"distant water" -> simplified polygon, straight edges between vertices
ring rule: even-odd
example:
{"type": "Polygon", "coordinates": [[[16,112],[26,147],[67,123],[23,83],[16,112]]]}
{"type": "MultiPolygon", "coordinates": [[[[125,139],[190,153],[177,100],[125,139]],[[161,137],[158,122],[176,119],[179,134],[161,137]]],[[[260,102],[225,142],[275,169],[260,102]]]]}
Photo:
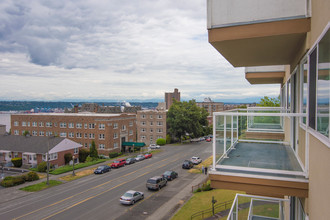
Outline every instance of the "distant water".
{"type": "Polygon", "coordinates": [[[8,133],[11,127],[10,115],[13,113],[7,112],[0,112],[0,124],[2,124],[6,125],[6,130],[8,133]]]}

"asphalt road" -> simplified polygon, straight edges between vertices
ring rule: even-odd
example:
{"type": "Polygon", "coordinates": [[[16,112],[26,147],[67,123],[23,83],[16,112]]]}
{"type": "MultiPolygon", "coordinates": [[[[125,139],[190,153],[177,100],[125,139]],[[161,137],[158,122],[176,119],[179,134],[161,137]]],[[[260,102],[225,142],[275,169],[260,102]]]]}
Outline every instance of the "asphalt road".
{"type": "MultiPolygon", "coordinates": [[[[179,192],[193,180],[198,174],[192,174],[181,168],[182,163],[184,159],[188,159],[194,156],[199,156],[204,160],[211,155],[211,149],[212,143],[202,142],[176,146],[175,145],[163,146],[163,152],[156,154],[151,158],[134,164],[117,169],[114,169],[107,173],[100,175],[92,175],[73,181],[39,192],[33,193],[28,196],[0,204],[0,219],[88,219],[145,219],[179,192]],[[158,191],[148,191],[145,185],[148,178],[161,174],[167,170],[174,170],[178,172],[179,178],[168,182],[167,186],[158,191]],[[129,189],[145,192],[145,199],[140,201],[132,206],[127,206],[119,204],[119,197],[129,189]]],[[[168,216],[172,216],[170,212],[168,216]]]]}

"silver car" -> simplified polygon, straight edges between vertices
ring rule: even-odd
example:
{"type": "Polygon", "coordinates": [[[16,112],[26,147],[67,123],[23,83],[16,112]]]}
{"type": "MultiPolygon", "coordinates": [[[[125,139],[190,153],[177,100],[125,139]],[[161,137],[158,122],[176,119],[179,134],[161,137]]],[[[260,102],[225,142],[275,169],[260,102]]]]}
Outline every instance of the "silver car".
{"type": "Polygon", "coordinates": [[[132,205],[136,202],[140,200],[144,199],[144,194],[145,193],[132,190],[128,190],[130,191],[127,191],[124,195],[120,197],[120,202],[123,204],[128,205],[132,205]]]}
{"type": "Polygon", "coordinates": [[[145,159],[144,155],[140,154],[141,155],[137,155],[135,159],[137,161],[141,161],[145,159]]]}

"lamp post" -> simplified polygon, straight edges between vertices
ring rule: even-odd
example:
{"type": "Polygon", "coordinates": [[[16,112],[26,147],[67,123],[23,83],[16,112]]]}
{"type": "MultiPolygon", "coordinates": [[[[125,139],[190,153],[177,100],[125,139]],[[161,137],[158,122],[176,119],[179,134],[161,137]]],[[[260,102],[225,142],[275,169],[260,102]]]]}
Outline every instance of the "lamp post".
{"type": "Polygon", "coordinates": [[[72,156],[73,162],[73,171],[72,176],[75,176],[75,172],[74,167],[75,162],[74,159],[75,161],[75,156],[74,155],[72,156]]]}
{"type": "Polygon", "coordinates": [[[50,143],[49,145],[49,140],[48,138],[47,145],[47,185],[49,185],[49,147],[50,143]]]}

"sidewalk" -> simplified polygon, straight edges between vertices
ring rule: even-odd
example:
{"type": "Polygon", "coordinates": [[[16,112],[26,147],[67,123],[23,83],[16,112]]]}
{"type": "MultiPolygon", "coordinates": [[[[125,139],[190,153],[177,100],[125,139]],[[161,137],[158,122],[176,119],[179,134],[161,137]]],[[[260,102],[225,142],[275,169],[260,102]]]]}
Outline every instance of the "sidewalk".
{"type": "Polygon", "coordinates": [[[197,175],[198,175],[195,179],[182,190],[176,194],[176,195],[163,205],[155,211],[152,215],[148,216],[149,217],[145,220],[164,219],[169,219],[175,214],[177,210],[179,210],[182,206],[192,195],[192,186],[198,185],[199,184],[205,181],[208,177],[208,175],[196,174],[197,175]]]}

